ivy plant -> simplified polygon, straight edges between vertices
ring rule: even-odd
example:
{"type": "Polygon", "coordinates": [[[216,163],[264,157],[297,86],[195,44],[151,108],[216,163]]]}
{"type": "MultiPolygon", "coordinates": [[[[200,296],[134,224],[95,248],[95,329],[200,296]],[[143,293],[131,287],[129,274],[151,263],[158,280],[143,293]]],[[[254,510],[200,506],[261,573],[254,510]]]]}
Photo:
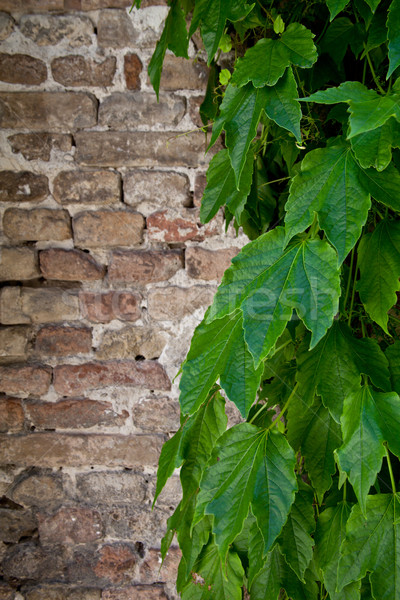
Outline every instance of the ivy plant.
{"type": "Polygon", "coordinates": [[[200,112],[211,149],[221,137],[223,148],[215,153],[209,165],[200,215],[205,224],[223,207],[227,224],[243,230],[250,239],[225,273],[215,297],[193,337],[180,379],[181,427],[165,444],[160,457],[156,498],[175,469],[180,467],[182,499],[168,522],[161,549],[164,557],[176,533],[182,554],[176,586],[183,600],[327,600],[400,600],[400,340],[399,287],[400,266],[400,0],[170,0],[165,27],[149,66],[150,79],[158,95],[164,54],[168,50],[187,58],[190,38],[199,29],[211,76],[200,112]],[[225,402],[235,403],[243,421],[227,429],[225,402]]]}

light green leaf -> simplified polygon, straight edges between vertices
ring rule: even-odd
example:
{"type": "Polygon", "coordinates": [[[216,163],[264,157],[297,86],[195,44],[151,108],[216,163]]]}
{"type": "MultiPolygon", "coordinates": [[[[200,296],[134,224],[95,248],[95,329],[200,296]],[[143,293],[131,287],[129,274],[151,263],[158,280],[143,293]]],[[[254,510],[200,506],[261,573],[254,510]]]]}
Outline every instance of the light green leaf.
{"type": "Polygon", "coordinates": [[[334,104],[343,102],[348,103],[353,100],[364,101],[374,100],[378,95],[374,90],[370,90],[358,81],[346,81],[337,87],[332,87],[325,90],[318,91],[305,98],[300,98],[301,101],[310,102],[316,102],[324,104],[334,104]]]}
{"type": "Polygon", "coordinates": [[[393,0],[389,8],[387,22],[389,46],[389,67],[387,75],[387,80],[400,63],[400,0],[393,0]]]}
{"type": "Polygon", "coordinates": [[[301,140],[300,121],[302,116],[300,104],[297,100],[297,87],[293,73],[291,68],[288,68],[284,74],[274,86],[265,88],[265,92],[266,104],[264,108],[266,114],[271,119],[279,126],[287,130],[294,135],[299,143],[301,140]]]}
{"type": "Polygon", "coordinates": [[[367,169],[360,172],[360,179],[366,191],[368,191],[374,199],[382,203],[396,211],[400,211],[400,173],[391,162],[384,171],[378,172],[374,169],[367,169]]]}
{"type": "Polygon", "coordinates": [[[296,234],[303,231],[312,224],[316,212],[320,226],[325,232],[327,237],[337,250],[339,257],[339,262],[342,263],[359,238],[362,228],[366,221],[370,204],[369,194],[359,180],[360,169],[351,152],[350,147],[339,141],[330,146],[308,152],[301,164],[301,171],[292,181],[290,188],[290,195],[285,207],[286,211],[285,224],[287,241],[296,234]]]}
{"type": "Polygon", "coordinates": [[[357,287],[365,309],[372,319],[381,326],[387,334],[388,311],[397,301],[396,292],[400,291],[400,222],[384,220],[380,222],[374,231],[365,235],[361,240],[358,251],[359,256],[360,279],[357,287]]]}
{"type": "Polygon", "coordinates": [[[330,13],[330,20],[332,21],[338,13],[342,11],[347,5],[348,4],[349,0],[326,0],[326,3],[329,9],[330,13]]]}
{"type": "Polygon", "coordinates": [[[400,136],[400,123],[393,118],[391,118],[380,127],[353,137],[350,139],[351,147],[357,160],[363,168],[373,167],[378,171],[382,171],[387,168],[392,158],[392,147],[398,147],[400,136]]]}
{"type": "Polygon", "coordinates": [[[354,506],[347,523],[346,536],[341,548],[341,556],[338,569],[338,587],[339,591],[348,584],[364,577],[369,571],[373,595],[380,600],[400,600],[400,580],[398,576],[398,572],[400,561],[400,503],[397,495],[387,494],[378,494],[367,498],[365,518],[358,505],[354,506]]]}
{"type": "Polygon", "coordinates": [[[227,69],[222,69],[219,75],[219,80],[222,86],[223,85],[227,85],[231,77],[231,74],[229,70],[227,69]]]}
{"type": "Polygon", "coordinates": [[[180,428],[173,437],[165,442],[162,448],[158,465],[156,490],[153,502],[153,508],[157,499],[157,498],[164,487],[169,477],[173,474],[174,470],[182,464],[178,453],[182,434],[182,428],[180,428]]]}
{"type": "Polygon", "coordinates": [[[385,355],[389,363],[389,367],[391,382],[392,390],[400,394],[400,341],[397,340],[385,350],[385,355]]]}
{"type": "Polygon", "coordinates": [[[371,9],[372,12],[375,13],[376,9],[380,3],[382,1],[380,0],[365,0],[367,4],[368,4],[371,9]]]}

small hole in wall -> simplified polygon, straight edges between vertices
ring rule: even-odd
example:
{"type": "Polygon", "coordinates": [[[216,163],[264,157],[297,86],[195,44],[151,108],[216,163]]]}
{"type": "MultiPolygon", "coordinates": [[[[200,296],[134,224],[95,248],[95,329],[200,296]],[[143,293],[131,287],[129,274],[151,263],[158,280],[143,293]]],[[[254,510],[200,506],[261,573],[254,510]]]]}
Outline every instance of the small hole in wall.
{"type": "Polygon", "coordinates": [[[145,554],[145,548],[143,543],[139,541],[135,542],[135,547],[137,552],[141,558],[144,558],[145,554]]]}
{"type": "Polygon", "coordinates": [[[135,358],[136,361],[141,361],[145,360],[145,357],[141,355],[137,355],[135,358]]]}
{"type": "Polygon", "coordinates": [[[33,424],[30,428],[30,431],[35,431],[36,429],[36,428],[33,424]]]}
{"type": "Polygon", "coordinates": [[[97,35],[98,29],[97,31],[97,27],[94,27],[94,34],[97,35]]]}

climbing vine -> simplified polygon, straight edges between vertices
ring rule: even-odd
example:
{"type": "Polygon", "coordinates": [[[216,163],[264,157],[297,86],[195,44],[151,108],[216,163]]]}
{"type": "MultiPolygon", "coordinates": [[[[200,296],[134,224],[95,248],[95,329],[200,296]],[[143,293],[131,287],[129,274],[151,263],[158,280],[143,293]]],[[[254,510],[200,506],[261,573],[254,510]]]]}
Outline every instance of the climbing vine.
{"type": "Polygon", "coordinates": [[[168,522],[168,529],[161,546],[164,557],[175,533],[183,554],[176,583],[183,600],[286,600],[400,600],[400,395],[400,312],[398,303],[400,261],[400,0],[255,0],[170,0],[166,24],[149,66],[150,79],[158,96],[163,59],[167,49],[188,59],[189,40],[199,28],[210,70],[209,84],[200,111],[210,148],[222,137],[225,146],[211,159],[201,209],[201,221],[206,224],[223,206],[227,223],[245,232],[251,240],[233,260],[201,324],[197,327],[180,378],[181,428],[163,447],[159,464],[156,498],[174,469],[181,466],[182,499],[168,522]],[[225,402],[234,402],[244,421],[226,430],[225,402]]]}

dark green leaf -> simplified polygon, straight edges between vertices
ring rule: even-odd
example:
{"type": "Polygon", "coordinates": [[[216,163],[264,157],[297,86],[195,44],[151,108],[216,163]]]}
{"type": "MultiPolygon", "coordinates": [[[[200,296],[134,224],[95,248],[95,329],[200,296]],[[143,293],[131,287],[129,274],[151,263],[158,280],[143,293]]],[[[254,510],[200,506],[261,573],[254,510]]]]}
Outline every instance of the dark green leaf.
{"type": "Polygon", "coordinates": [[[379,11],[375,13],[368,31],[368,36],[366,46],[364,52],[368,52],[373,49],[378,47],[387,41],[387,30],[386,23],[387,13],[384,9],[384,11],[379,11]]]}
{"type": "Polygon", "coordinates": [[[392,147],[398,147],[400,138],[400,123],[391,117],[384,125],[373,130],[358,135],[351,138],[350,143],[356,158],[363,168],[374,167],[377,171],[382,171],[387,168],[392,158],[392,147]]]}
{"type": "Polygon", "coordinates": [[[330,20],[332,21],[338,13],[342,11],[347,5],[349,1],[350,0],[326,0],[326,2],[330,12],[330,20]]]}
{"type": "Polygon", "coordinates": [[[400,64],[400,0],[392,0],[392,2],[389,9],[387,21],[389,48],[389,68],[387,78],[389,78],[393,72],[400,64]]]}
{"type": "Polygon", "coordinates": [[[293,74],[292,69],[288,68],[284,74],[274,86],[265,88],[265,94],[266,104],[264,108],[266,115],[278,125],[293,134],[298,141],[301,142],[300,122],[302,114],[300,105],[297,99],[297,86],[293,74]]]}
{"type": "Polygon", "coordinates": [[[320,46],[321,52],[325,52],[329,54],[338,65],[342,62],[353,35],[354,25],[348,18],[343,17],[334,20],[329,26],[321,41],[321,45],[320,46]]]}
{"type": "Polygon", "coordinates": [[[360,175],[360,179],[365,188],[376,200],[397,211],[400,211],[400,173],[392,163],[383,171],[378,172],[374,169],[367,169],[362,171],[360,175]]]}
{"type": "Polygon", "coordinates": [[[166,482],[169,477],[173,474],[174,470],[182,464],[178,453],[182,434],[182,428],[180,428],[176,434],[164,444],[160,455],[157,474],[157,480],[155,496],[153,502],[153,507],[166,482]]]}
{"type": "Polygon", "coordinates": [[[219,105],[218,97],[215,90],[218,85],[218,75],[219,69],[214,63],[210,66],[207,85],[205,96],[199,108],[199,113],[203,123],[205,126],[210,121],[214,121],[218,113],[219,105]]]}
{"type": "Polygon", "coordinates": [[[389,363],[389,367],[392,389],[394,391],[400,394],[400,341],[397,340],[391,345],[386,349],[385,355],[389,363]]]}

